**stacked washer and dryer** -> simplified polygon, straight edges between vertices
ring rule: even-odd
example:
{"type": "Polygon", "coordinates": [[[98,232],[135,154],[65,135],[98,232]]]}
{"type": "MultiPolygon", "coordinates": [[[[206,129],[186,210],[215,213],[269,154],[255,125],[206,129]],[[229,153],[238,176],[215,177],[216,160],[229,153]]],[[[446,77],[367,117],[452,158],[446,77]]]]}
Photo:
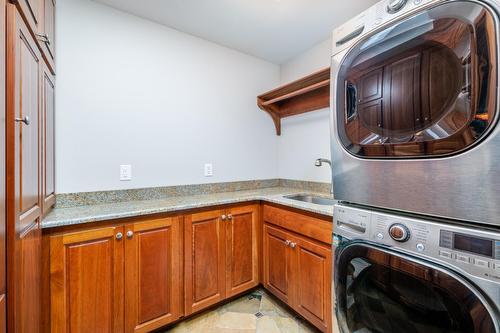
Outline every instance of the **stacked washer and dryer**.
{"type": "Polygon", "coordinates": [[[500,3],[495,0],[384,0],[333,31],[331,125],[334,195],[339,202],[334,210],[334,315],[341,332],[406,333],[500,333],[500,148],[499,103],[500,3]]]}

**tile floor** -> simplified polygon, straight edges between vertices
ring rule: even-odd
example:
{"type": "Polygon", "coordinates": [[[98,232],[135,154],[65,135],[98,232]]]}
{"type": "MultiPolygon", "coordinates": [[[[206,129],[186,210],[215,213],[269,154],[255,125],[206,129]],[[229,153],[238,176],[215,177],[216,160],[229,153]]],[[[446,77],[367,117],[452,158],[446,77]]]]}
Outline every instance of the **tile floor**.
{"type": "Polygon", "coordinates": [[[280,305],[278,301],[263,290],[259,289],[231,302],[211,311],[206,312],[184,321],[168,329],[165,333],[319,333],[319,331],[307,323],[302,319],[297,317],[287,309],[280,305]]]}

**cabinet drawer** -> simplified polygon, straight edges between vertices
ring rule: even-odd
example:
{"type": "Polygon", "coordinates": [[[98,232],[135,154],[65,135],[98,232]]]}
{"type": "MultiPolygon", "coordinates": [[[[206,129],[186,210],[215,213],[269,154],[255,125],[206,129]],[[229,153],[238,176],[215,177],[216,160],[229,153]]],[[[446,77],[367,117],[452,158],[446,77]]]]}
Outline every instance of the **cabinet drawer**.
{"type": "Polygon", "coordinates": [[[328,217],[319,217],[303,214],[269,205],[264,205],[263,210],[263,218],[264,222],[276,225],[294,232],[311,238],[327,244],[332,244],[332,237],[333,225],[332,218],[328,217]]]}

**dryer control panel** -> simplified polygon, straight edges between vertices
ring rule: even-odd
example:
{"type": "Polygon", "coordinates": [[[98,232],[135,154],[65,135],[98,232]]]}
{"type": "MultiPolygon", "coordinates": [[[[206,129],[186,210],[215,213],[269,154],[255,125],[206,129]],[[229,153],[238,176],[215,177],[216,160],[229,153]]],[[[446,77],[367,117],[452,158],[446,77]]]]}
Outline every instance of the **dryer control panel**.
{"type": "Polygon", "coordinates": [[[373,211],[353,207],[342,204],[336,204],[334,211],[334,231],[336,235],[353,240],[357,239],[369,241],[400,250],[424,259],[429,259],[436,262],[440,262],[474,276],[500,283],[500,231],[497,232],[463,224],[458,224],[438,222],[377,211],[373,211]]]}
{"type": "Polygon", "coordinates": [[[385,0],[377,3],[337,28],[333,32],[333,55],[350,46],[354,41],[367,34],[391,22],[400,17],[414,12],[432,4],[442,2],[442,0],[385,0]]]}

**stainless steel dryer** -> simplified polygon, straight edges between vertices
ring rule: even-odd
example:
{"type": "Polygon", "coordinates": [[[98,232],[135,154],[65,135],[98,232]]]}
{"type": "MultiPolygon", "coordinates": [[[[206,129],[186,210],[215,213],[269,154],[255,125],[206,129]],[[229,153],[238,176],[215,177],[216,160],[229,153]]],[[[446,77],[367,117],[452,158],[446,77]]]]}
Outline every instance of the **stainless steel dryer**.
{"type": "Polygon", "coordinates": [[[334,287],[336,320],[341,333],[500,333],[500,231],[481,229],[467,225],[457,225],[390,214],[382,211],[373,211],[336,204],[334,212],[335,231],[333,248],[335,252],[334,287]]]}
{"type": "Polygon", "coordinates": [[[332,65],[332,149],[335,199],[353,203],[500,226],[500,137],[498,97],[499,3],[495,0],[384,0],[334,31],[332,65]]]}

